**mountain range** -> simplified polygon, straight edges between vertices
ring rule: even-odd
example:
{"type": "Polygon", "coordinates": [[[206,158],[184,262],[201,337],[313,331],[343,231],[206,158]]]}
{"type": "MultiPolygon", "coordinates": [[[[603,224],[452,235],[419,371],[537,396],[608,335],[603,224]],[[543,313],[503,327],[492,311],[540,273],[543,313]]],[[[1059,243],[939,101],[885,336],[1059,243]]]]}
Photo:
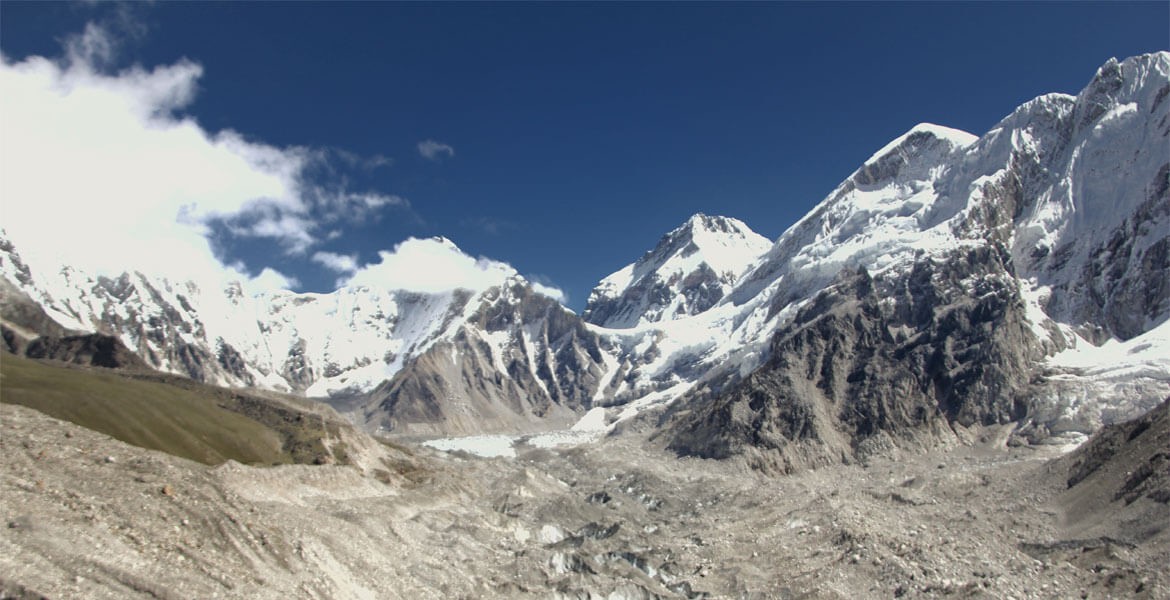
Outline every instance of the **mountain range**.
{"type": "MultiPolygon", "coordinates": [[[[858,459],[889,448],[926,443],[964,426],[1016,422],[1018,439],[1029,442],[1078,440],[1102,426],[1143,414],[1170,393],[1170,52],[1107,61],[1078,95],[1043,95],[1017,108],[981,137],[928,123],[916,126],[878,151],[781,237],[770,241],[734,218],[698,214],[662,237],[649,252],[599,282],[581,316],[566,309],[510,268],[492,268],[493,285],[435,293],[347,286],[328,294],[282,292],[250,294],[239,283],[211,290],[189,281],[128,272],[112,278],[67,265],[35,269],[0,232],[0,306],[5,346],[11,352],[72,360],[103,356],[223,386],[287,392],[325,400],[368,429],[426,435],[533,432],[567,427],[592,410],[611,428],[650,427],[662,444],[681,454],[711,457],[745,456],[756,468],[786,471],[858,459]]],[[[460,252],[450,240],[436,238],[414,242],[460,252]]]]}

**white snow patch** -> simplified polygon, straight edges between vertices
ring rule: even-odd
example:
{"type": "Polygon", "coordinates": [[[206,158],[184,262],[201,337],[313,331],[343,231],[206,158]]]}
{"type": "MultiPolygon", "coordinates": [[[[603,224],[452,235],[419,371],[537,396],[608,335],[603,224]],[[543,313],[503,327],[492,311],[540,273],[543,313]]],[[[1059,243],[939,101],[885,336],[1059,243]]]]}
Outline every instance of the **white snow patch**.
{"type": "Polygon", "coordinates": [[[447,452],[458,451],[464,451],[478,456],[491,458],[498,457],[514,458],[516,454],[513,446],[518,438],[507,435],[476,435],[472,436],[436,439],[425,441],[423,445],[447,452]]]}
{"type": "Polygon", "coordinates": [[[594,407],[587,412],[571,429],[573,431],[584,432],[603,431],[607,428],[606,415],[606,409],[603,407],[594,407]]]}
{"type": "Polygon", "coordinates": [[[1054,366],[1082,369],[1087,375],[1099,375],[1107,373],[1114,376],[1122,372],[1134,372],[1151,370],[1170,373],[1170,320],[1160,326],[1132,339],[1125,341],[1112,339],[1099,346],[1095,346],[1083,340],[1079,340],[1076,346],[1050,357],[1048,363],[1054,366]]]}
{"type": "Polygon", "coordinates": [[[568,430],[553,431],[524,438],[524,442],[531,446],[541,448],[549,448],[584,444],[598,440],[608,432],[609,428],[606,417],[606,409],[602,407],[593,407],[581,419],[568,430]]]}

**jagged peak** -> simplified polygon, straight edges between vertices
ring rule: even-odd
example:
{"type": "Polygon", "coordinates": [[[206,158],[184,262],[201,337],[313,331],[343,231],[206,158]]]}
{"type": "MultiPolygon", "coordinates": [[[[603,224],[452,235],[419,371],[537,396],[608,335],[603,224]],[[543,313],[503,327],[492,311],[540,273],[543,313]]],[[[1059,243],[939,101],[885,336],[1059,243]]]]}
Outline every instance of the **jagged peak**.
{"type": "Polygon", "coordinates": [[[637,261],[604,278],[592,291],[583,316],[586,321],[608,327],[625,328],[644,322],[667,320],[703,311],[723,296],[727,287],[771,248],[772,241],[758,234],[739,219],[698,213],[662,237],[653,249],[646,253],[637,261]],[[688,294],[704,296],[699,301],[679,300],[688,294]]]}
{"type": "Polygon", "coordinates": [[[704,242],[735,243],[746,239],[750,243],[763,238],[741,220],[730,217],[697,213],[682,224],[669,232],[661,238],[655,248],[646,254],[642,259],[647,259],[669,247],[681,247],[680,243],[684,245],[693,242],[699,246],[703,246],[704,242]]]}
{"type": "Polygon", "coordinates": [[[1111,57],[1098,69],[1093,78],[1076,97],[1077,109],[1075,124],[1080,128],[1086,128],[1118,106],[1133,103],[1155,106],[1162,103],[1170,89],[1170,52],[1159,52],[1126,58],[1123,62],[1111,57]]]}
{"type": "MultiPolygon", "coordinates": [[[[1086,88],[1086,92],[1101,83],[1116,79],[1129,80],[1143,80],[1152,72],[1159,72],[1164,75],[1170,68],[1170,51],[1160,51],[1129,57],[1121,61],[1114,57],[1110,58],[1098,68],[1090,84],[1086,88]]],[[[1156,83],[1165,83],[1165,76],[1161,81],[1156,83]]]]}
{"type": "Polygon", "coordinates": [[[707,231],[715,233],[746,233],[752,231],[745,223],[735,218],[717,215],[709,215],[700,212],[693,215],[683,224],[673,231],[707,231]]]}
{"type": "Polygon", "coordinates": [[[642,256],[633,266],[638,273],[658,268],[675,256],[689,256],[697,252],[708,254],[706,262],[717,271],[725,270],[730,266],[722,263],[739,261],[734,259],[723,260],[721,256],[723,249],[734,248],[757,254],[764,252],[771,244],[770,240],[759,235],[743,222],[735,218],[698,213],[662,237],[653,249],[642,256]]]}

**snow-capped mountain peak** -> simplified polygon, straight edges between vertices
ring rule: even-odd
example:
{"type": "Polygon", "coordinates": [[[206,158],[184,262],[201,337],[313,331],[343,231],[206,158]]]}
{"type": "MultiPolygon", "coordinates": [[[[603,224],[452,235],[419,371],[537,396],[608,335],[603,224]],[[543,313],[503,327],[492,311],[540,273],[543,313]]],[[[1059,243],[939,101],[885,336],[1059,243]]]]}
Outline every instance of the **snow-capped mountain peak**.
{"type": "Polygon", "coordinates": [[[916,125],[902,135],[894,139],[867,159],[864,164],[868,166],[879,161],[884,157],[896,151],[909,151],[914,148],[922,146],[932,140],[946,142],[954,149],[964,148],[973,144],[979,139],[977,136],[964,131],[943,126],[924,122],[916,125]]]}
{"type": "Polygon", "coordinates": [[[698,403],[719,399],[746,377],[763,384],[764,396],[747,393],[685,427],[692,447],[756,411],[753,399],[807,398],[815,386],[834,402],[867,401],[866,410],[911,416],[945,407],[949,418],[989,423],[1021,417],[1020,406],[1033,406],[1036,423],[1081,431],[1170,394],[1170,366],[1163,360],[1170,301],[1170,52],[1107,62],[1079,95],[1048,94],[1021,105],[980,138],[938,125],[918,124],[873,154],[774,244],[735,219],[698,214],[665,235],[642,257],[604,279],[591,294],[582,321],[506,264],[466,254],[446,238],[407,239],[331,294],[257,293],[246,286],[195,284],[134,272],[109,276],[23,256],[0,230],[0,274],[62,328],[113,334],[152,366],[208,381],[322,395],[371,394],[361,420],[390,428],[412,423],[469,432],[487,427],[528,429],[593,408],[623,405],[621,418],[683,397],[698,403]],[[1076,373],[1088,363],[1106,370],[1104,378],[1076,373]],[[1053,385],[1034,387],[1053,368],[1053,385]],[[830,378],[796,390],[808,377],[830,378]],[[1093,363],[1108,354],[1113,365],[1093,363]],[[920,404],[908,410],[907,393],[920,404]]]}
{"type": "Polygon", "coordinates": [[[661,238],[656,246],[637,261],[603,279],[591,294],[584,315],[586,321],[609,328],[629,328],[642,324],[666,321],[703,312],[719,302],[748,268],[771,247],[771,242],[753,231],[744,223],[734,218],[697,214],[661,238]]]}

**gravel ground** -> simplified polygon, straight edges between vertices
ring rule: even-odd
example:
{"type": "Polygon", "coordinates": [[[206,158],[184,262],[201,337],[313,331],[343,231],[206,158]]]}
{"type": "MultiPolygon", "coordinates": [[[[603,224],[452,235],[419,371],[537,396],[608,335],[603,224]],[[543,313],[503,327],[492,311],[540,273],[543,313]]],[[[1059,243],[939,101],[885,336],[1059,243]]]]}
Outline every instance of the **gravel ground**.
{"type": "Polygon", "coordinates": [[[681,460],[655,449],[633,435],[568,449],[522,449],[516,458],[484,459],[421,448],[369,447],[358,466],[209,467],[129,445],[21,407],[3,404],[0,409],[0,589],[4,598],[457,598],[461,597],[668,598],[1053,598],[1170,598],[1170,513],[1165,505],[1146,498],[1112,501],[1097,482],[1067,490],[1069,459],[1056,459],[1054,449],[1006,447],[1006,429],[975,432],[967,442],[928,454],[910,454],[782,477],[762,477],[734,461],[681,460]]]}

